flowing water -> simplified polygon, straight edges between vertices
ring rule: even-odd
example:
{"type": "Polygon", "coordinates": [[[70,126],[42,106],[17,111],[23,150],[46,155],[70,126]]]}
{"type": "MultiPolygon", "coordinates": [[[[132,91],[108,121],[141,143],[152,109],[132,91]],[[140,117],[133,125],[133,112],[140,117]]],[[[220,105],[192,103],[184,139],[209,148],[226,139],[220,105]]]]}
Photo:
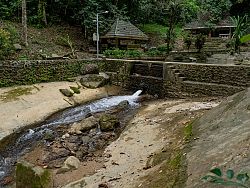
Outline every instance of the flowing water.
{"type": "MultiPolygon", "coordinates": [[[[28,151],[32,145],[37,142],[42,140],[43,137],[47,134],[52,134],[56,133],[55,128],[61,125],[65,125],[80,121],[88,116],[92,113],[102,112],[113,108],[117,106],[121,101],[128,100],[130,107],[134,107],[138,106],[137,100],[142,91],[140,90],[132,95],[120,96],[115,96],[101,99],[86,105],[82,105],[63,111],[60,115],[55,118],[50,120],[38,127],[31,129],[26,130],[23,134],[19,135],[14,142],[12,141],[13,144],[9,145],[5,150],[0,152],[0,181],[10,173],[18,158],[28,151]]],[[[1,188],[1,182],[0,185],[1,188]]]]}

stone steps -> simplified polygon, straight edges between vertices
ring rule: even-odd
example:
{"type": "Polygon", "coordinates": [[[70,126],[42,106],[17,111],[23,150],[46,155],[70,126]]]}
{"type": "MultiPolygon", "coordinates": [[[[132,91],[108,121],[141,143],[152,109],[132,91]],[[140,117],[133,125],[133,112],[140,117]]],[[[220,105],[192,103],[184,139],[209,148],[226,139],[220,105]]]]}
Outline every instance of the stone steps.
{"type": "Polygon", "coordinates": [[[197,93],[205,95],[216,96],[225,96],[232,95],[245,89],[244,87],[240,87],[223,84],[209,83],[204,82],[200,82],[188,81],[186,80],[181,83],[183,83],[183,87],[182,87],[184,92],[193,93],[197,93]]]}

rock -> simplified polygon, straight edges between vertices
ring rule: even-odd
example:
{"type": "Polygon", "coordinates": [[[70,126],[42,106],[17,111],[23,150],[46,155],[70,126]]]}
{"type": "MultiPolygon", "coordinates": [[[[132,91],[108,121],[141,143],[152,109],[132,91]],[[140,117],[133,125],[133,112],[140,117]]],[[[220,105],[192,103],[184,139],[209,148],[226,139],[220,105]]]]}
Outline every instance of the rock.
{"type": "Polygon", "coordinates": [[[83,179],[76,181],[62,187],[63,188],[82,188],[86,186],[87,185],[84,179],[83,179]]]}
{"type": "Polygon", "coordinates": [[[31,164],[25,161],[21,161],[17,163],[16,172],[16,187],[19,188],[32,188],[36,187],[43,188],[52,188],[53,186],[53,182],[52,173],[48,170],[31,164]]]}
{"type": "Polygon", "coordinates": [[[16,51],[18,51],[22,50],[22,46],[19,44],[13,44],[14,47],[16,51]]]}
{"type": "Polygon", "coordinates": [[[57,54],[52,54],[51,57],[54,58],[58,58],[61,57],[57,54]]]}
{"type": "Polygon", "coordinates": [[[118,127],[120,123],[117,117],[112,115],[106,114],[105,114],[101,116],[99,120],[100,129],[103,131],[108,131],[113,130],[117,127],[118,127]]]}
{"type": "Polygon", "coordinates": [[[63,95],[68,97],[72,97],[74,93],[67,89],[59,89],[59,90],[63,95]]]}
{"type": "Polygon", "coordinates": [[[110,78],[107,74],[103,73],[98,74],[100,75],[94,74],[88,74],[84,76],[80,79],[80,83],[85,87],[94,89],[97,88],[101,87],[108,83],[110,79],[110,78]]]}
{"type": "Polygon", "coordinates": [[[137,102],[141,102],[149,100],[155,99],[155,97],[151,95],[147,94],[143,95],[142,95],[138,97],[137,102]]]}
{"type": "Polygon", "coordinates": [[[83,136],[82,139],[83,144],[88,143],[90,141],[90,137],[88,136],[83,136]]]}
{"type": "Polygon", "coordinates": [[[129,106],[129,101],[125,100],[121,102],[116,106],[120,109],[127,109],[129,106]]]}
{"type": "Polygon", "coordinates": [[[69,138],[71,136],[67,133],[63,135],[62,138],[63,139],[69,138]]]}
{"type": "Polygon", "coordinates": [[[67,167],[71,169],[78,169],[80,164],[80,163],[79,159],[73,156],[69,156],[71,157],[68,157],[64,163],[64,166],[67,167]]]}
{"type": "Polygon", "coordinates": [[[80,89],[78,87],[70,86],[70,88],[74,93],[79,94],[80,94],[80,89]]]}
{"type": "Polygon", "coordinates": [[[73,133],[79,134],[85,131],[87,131],[97,126],[98,122],[98,119],[94,118],[96,117],[91,116],[87,118],[81,121],[82,122],[75,123],[72,125],[69,131],[71,134],[75,134],[73,133]]]}
{"type": "Polygon", "coordinates": [[[82,75],[91,74],[99,74],[99,69],[98,65],[94,64],[86,64],[82,66],[80,71],[82,75]]]}
{"type": "Polygon", "coordinates": [[[67,172],[69,171],[78,169],[80,165],[80,163],[79,159],[73,156],[71,156],[67,158],[64,163],[62,168],[57,171],[58,174],[67,172]]]}

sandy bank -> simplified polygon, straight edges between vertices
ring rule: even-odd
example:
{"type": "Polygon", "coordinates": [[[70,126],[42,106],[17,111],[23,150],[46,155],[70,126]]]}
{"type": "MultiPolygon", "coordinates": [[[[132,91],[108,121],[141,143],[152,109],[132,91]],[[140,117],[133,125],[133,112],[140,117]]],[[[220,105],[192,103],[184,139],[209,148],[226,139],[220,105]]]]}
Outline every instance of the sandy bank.
{"type": "Polygon", "coordinates": [[[109,95],[114,95],[119,94],[120,88],[113,86],[109,86],[101,88],[95,89],[89,89],[81,88],[81,94],[76,94],[70,98],[63,96],[59,91],[59,89],[69,88],[69,86],[74,86],[78,87],[76,83],[68,82],[55,82],[51,83],[44,83],[27,86],[23,86],[6,88],[1,88],[0,91],[0,140],[14,131],[19,128],[28,125],[38,122],[43,121],[47,117],[56,112],[60,110],[77,104],[105,97],[109,95]]]}

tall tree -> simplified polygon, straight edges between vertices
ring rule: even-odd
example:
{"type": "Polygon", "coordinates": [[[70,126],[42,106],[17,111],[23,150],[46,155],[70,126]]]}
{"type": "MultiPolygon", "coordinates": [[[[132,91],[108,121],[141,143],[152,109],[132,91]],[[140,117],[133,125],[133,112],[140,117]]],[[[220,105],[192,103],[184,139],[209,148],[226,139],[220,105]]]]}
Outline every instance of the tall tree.
{"type": "Polygon", "coordinates": [[[27,13],[26,0],[22,0],[22,24],[23,30],[22,34],[23,42],[25,45],[26,46],[28,46],[28,42],[27,31],[27,13]]]}
{"type": "Polygon", "coordinates": [[[174,42],[175,37],[175,33],[174,30],[178,23],[180,23],[182,19],[182,5],[179,1],[173,0],[171,0],[169,4],[168,5],[167,13],[168,15],[168,28],[166,37],[167,49],[169,52],[171,48],[171,46],[174,42]]]}

